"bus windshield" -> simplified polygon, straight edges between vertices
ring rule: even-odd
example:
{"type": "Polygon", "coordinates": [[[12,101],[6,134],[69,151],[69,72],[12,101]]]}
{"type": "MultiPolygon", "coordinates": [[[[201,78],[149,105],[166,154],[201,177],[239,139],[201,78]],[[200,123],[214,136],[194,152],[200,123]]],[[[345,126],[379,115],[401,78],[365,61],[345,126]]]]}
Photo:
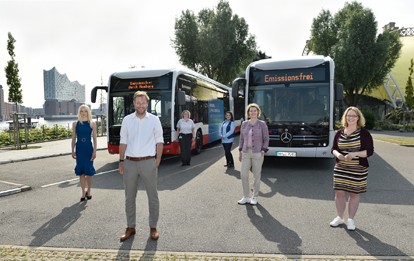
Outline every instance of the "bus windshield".
{"type": "MultiPolygon", "coordinates": [[[[163,127],[167,127],[171,128],[171,108],[172,104],[171,99],[171,91],[151,91],[147,92],[150,98],[150,102],[148,106],[148,112],[149,112],[159,117],[163,127]]],[[[109,111],[111,116],[109,119],[110,126],[122,125],[122,121],[125,116],[134,112],[135,110],[133,103],[133,97],[134,93],[121,93],[111,96],[112,101],[110,103],[112,106],[109,111]]]]}
{"type": "Polygon", "coordinates": [[[329,113],[330,109],[329,102],[329,83],[297,83],[297,84],[289,84],[287,88],[285,84],[279,84],[260,86],[250,86],[249,91],[249,101],[254,103],[261,104],[262,113],[261,117],[270,125],[286,123],[311,124],[320,124],[327,125],[329,122],[329,113]]]}
{"type": "Polygon", "coordinates": [[[164,130],[171,130],[171,118],[172,96],[172,92],[170,87],[171,83],[171,74],[167,74],[160,77],[144,78],[122,79],[115,76],[111,77],[111,87],[109,91],[108,116],[108,124],[109,142],[115,144],[119,143],[120,135],[120,130],[123,118],[127,115],[133,113],[135,110],[133,102],[134,93],[139,90],[147,91],[146,92],[150,98],[147,111],[159,117],[164,130]]]}
{"type": "Polygon", "coordinates": [[[335,133],[334,127],[335,123],[334,119],[336,108],[335,101],[340,101],[342,89],[340,84],[334,86],[334,61],[329,57],[315,55],[282,60],[270,59],[265,59],[253,62],[246,69],[246,79],[238,78],[233,83],[233,96],[243,87],[245,91],[245,105],[252,103],[259,104],[261,111],[260,118],[267,123],[269,134],[269,149],[265,156],[288,157],[315,157],[328,158],[332,157],[331,151],[332,143],[335,133]]]}

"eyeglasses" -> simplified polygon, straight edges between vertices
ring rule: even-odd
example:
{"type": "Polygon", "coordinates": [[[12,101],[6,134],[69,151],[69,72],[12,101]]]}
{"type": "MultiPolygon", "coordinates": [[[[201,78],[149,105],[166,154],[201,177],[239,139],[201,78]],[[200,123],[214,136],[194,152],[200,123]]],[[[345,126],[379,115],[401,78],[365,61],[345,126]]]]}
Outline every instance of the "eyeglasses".
{"type": "Polygon", "coordinates": [[[359,116],[357,115],[348,115],[345,117],[353,118],[357,118],[359,116]]]}

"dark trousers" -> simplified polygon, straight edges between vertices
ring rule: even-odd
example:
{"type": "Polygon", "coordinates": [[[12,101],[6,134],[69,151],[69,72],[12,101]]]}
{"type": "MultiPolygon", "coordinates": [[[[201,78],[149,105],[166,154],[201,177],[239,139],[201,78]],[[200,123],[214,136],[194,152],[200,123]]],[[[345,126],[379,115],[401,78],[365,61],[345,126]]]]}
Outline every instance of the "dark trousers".
{"type": "Polygon", "coordinates": [[[191,151],[192,139],[192,135],[191,133],[189,134],[179,134],[180,152],[181,160],[183,165],[189,165],[191,160],[191,151]]]}
{"type": "Polygon", "coordinates": [[[231,153],[232,144],[234,143],[222,143],[222,144],[224,148],[225,154],[227,165],[234,165],[234,162],[233,157],[231,153]]]}

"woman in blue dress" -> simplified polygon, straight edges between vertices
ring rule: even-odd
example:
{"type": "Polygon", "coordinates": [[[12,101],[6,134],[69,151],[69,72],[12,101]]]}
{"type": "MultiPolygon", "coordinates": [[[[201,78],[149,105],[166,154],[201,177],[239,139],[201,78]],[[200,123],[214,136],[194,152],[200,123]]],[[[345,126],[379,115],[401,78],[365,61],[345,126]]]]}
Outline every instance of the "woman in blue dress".
{"type": "Polygon", "coordinates": [[[75,174],[80,177],[80,183],[82,191],[82,195],[80,201],[83,201],[92,199],[91,190],[92,182],[92,178],[95,173],[95,170],[93,165],[93,161],[96,157],[97,139],[97,130],[96,123],[92,121],[92,116],[90,108],[86,105],[80,105],[78,112],[78,121],[73,122],[72,131],[72,158],[76,160],[75,174]],[[85,188],[87,183],[87,189],[85,188]]]}

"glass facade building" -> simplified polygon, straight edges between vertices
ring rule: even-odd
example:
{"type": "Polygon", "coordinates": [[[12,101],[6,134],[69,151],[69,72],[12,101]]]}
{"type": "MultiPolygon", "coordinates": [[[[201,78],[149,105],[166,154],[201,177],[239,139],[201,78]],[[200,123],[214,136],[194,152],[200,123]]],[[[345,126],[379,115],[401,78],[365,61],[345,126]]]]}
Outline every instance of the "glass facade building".
{"type": "Polygon", "coordinates": [[[60,74],[54,66],[50,71],[44,70],[44,96],[45,100],[70,101],[75,100],[76,102],[83,103],[85,102],[85,85],[81,85],[79,82],[75,81],[73,82],[69,80],[66,74],[60,74]]]}

